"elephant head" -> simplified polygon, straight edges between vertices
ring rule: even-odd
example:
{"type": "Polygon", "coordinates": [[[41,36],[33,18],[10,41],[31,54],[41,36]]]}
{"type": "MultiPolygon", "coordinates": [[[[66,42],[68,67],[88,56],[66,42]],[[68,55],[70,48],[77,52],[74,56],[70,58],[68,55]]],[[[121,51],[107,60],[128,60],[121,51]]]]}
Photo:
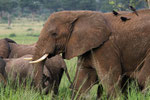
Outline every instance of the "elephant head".
{"type": "Polygon", "coordinates": [[[65,59],[70,59],[76,56],[82,55],[83,54],[88,51],[101,45],[104,41],[108,40],[109,37],[111,33],[107,22],[103,16],[102,13],[98,12],[86,11],[64,11],[60,12],[57,12],[53,14],[49,17],[42,30],[38,41],[37,42],[34,58],[34,60],[36,60],[43,56],[43,55],[48,54],[49,56],[50,57],[57,54],[62,53],[63,53],[65,59]]]}
{"type": "Polygon", "coordinates": [[[16,43],[16,42],[10,39],[6,38],[2,39],[0,41],[0,56],[4,58],[8,58],[11,50],[10,51],[10,47],[9,43],[16,43]]]}
{"type": "Polygon", "coordinates": [[[48,19],[43,28],[41,32],[38,40],[36,46],[35,53],[33,57],[33,60],[35,60],[30,62],[33,63],[40,62],[36,64],[35,63],[36,73],[35,80],[39,82],[39,80],[41,80],[42,75],[42,71],[40,70],[44,70],[39,66],[45,61],[41,61],[47,57],[47,56],[50,57],[60,53],[63,53],[63,57],[66,59],[70,59],[76,56],[79,56],[92,49],[97,47],[101,45],[107,40],[108,40],[110,35],[111,35],[111,31],[109,26],[108,23],[103,16],[103,14],[99,12],[89,11],[63,11],[61,12],[57,12],[52,14],[48,19]]]}

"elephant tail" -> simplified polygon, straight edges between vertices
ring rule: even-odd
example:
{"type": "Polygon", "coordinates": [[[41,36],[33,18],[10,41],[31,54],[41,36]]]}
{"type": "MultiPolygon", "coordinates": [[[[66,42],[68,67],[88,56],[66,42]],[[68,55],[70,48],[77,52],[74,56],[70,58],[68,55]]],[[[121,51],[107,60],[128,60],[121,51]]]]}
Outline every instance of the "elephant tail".
{"type": "Polygon", "coordinates": [[[71,85],[72,85],[71,79],[69,74],[68,71],[67,67],[64,67],[64,70],[67,77],[71,85]]]}

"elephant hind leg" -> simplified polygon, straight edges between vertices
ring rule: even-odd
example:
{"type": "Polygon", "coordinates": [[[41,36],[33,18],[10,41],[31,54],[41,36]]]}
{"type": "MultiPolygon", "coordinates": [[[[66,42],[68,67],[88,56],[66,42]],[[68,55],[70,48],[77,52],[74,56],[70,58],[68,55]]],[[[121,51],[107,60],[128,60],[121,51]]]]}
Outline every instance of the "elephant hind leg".
{"type": "Polygon", "coordinates": [[[139,85],[142,90],[145,88],[146,88],[147,82],[149,82],[150,80],[150,67],[149,69],[150,63],[150,57],[149,54],[146,58],[146,59],[143,66],[142,67],[138,74],[136,78],[137,78],[139,85]]]}

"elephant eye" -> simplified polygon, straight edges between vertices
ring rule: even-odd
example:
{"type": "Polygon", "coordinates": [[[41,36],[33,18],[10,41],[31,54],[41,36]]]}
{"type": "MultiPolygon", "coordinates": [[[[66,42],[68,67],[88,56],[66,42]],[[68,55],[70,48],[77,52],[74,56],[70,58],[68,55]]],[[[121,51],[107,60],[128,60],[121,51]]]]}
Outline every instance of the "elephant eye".
{"type": "Polygon", "coordinates": [[[52,36],[55,37],[57,36],[57,33],[52,33],[52,36]]]}

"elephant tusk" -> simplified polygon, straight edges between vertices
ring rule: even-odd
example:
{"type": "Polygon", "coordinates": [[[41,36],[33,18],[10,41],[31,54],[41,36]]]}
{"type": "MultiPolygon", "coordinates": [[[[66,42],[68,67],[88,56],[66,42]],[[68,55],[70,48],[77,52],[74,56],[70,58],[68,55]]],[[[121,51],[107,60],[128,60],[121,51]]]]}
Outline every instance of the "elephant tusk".
{"type": "Polygon", "coordinates": [[[39,57],[39,59],[34,61],[30,61],[29,63],[37,63],[42,61],[48,57],[48,54],[43,55],[40,59],[39,57]]]}
{"type": "Polygon", "coordinates": [[[33,59],[32,57],[28,58],[24,58],[24,60],[29,60],[29,61],[33,59]]]}

